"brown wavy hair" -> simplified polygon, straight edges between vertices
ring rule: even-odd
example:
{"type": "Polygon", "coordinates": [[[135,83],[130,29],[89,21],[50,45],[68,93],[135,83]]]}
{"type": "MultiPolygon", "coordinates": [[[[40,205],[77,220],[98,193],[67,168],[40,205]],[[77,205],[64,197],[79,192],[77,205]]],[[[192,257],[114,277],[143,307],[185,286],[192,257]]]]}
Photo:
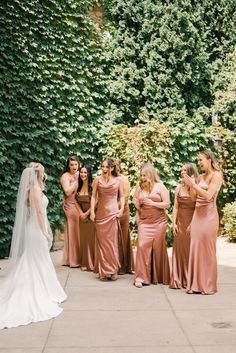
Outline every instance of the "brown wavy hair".
{"type": "Polygon", "coordinates": [[[214,154],[211,150],[205,150],[199,153],[203,155],[204,155],[208,161],[210,158],[211,162],[211,167],[215,170],[221,172],[221,170],[216,160],[216,158],[214,154]]]}
{"type": "Polygon", "coordinates": [[[193,174],[196,183],[198,183],[199,179],[199,175],[196,165],[192,163],[186,163],[181,166],[186,168],[186,171],[188,176],[192,176],[193,174]]]}

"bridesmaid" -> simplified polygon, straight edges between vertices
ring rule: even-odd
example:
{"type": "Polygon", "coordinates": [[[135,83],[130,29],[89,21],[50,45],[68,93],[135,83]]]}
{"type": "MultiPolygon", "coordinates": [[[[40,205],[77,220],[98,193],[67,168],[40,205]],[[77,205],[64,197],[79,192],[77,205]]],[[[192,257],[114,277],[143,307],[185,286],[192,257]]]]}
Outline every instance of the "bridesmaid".
{"type": "Polygon", "coordinates": [[[81,260],[81,270],[94,271],[95,253],[95,228],[94,224],[90,219],[90,205],[92,190],[92,177],[91,170],[89,166],[84,166],[80,169],[79,178],[79,183],[76,198],[80,212],[80,238],[81,260]]]}
{"type": "Polygon", "coordinates": [[[80,265],[79,235],[79,211],[77,207],[75,197],[78,187],[78,174],[79,162],[76,156],[72,156],[68,158],[65,171],[61,177],[60,180],[64,195],[63,204],[63,208],[65,215],[64,241],[63,258],[63,265],[73,267],[79,267],[80,265]]]}
{"type": "Polygon", "coordinates": [[[120,222],[119,220],[123,213],[125,200],[123,188],[119,178],[113,177],[111,173],[113,168],[111,161],[108,158],[102,161],[102,175],[95,178],[93,185],[93,189],[91,201],[91,206],[90,217],[92,221],[95,221],[96,234],[98,270],[100,280],[108,280],[106,279],[116,280],[120,265],[119,263],[118,240],[120,233],[120,222]],[[120,210],[118,204],[118,192],[120,197],[120,210]],[[95,203],[97,200],[96,217],[95,216],[95,203]]]}
{"type": "Polygon", "coordinates": [[[219,226],[219,218],[216,205],[216,201],[217,195],[221,187],[223,180],[222,174],[216,162],[215,157],[212,151],[208,150],[202,152],[198,158],[198,163],[201,169],[204,172],[200,177],[199,185],[190,177],[186,173],[184,176],[184,181],[197,195],[196,206],[191,224],[190,237],[191,235],[190,253],[188,269],[187,288],[187,293],[192,294],[192,293],[213,294],[217,291],[217,271],[216,248],[216,242],[219,226]]]}
{"type": "Polygon", "coordinates": [[[120,219],[120,222],[122,234],[121,241],[119,245],[119,258],[121,267],[119,273],[120,274],[130,273],[130,274],[134,273],[134,262],[132,246],[131,242],[129,222],[130,222],[130,212],[129,207],[128,200],[130,193],[130,184],[127,176],[123,175],[121,169],[120,165],[119,160],[115,158],[111,158],[114,168],[112,172],[112,175],[119,178],[123,184],[125,200],[124,212],[120,219]]]}
{"type": "Polygon", "coordinates": [[[141,288],[143,284],[149,285],[151,283],[156,284],[158,283],[169,284],[170,279],[170,275],[168,258],[165,237],[167,229],[167,216],[164,210],[170,206],[170,199],[169,192],[160,180],[154,167],[150,164],[145,164],[142,168],[140,173],[139,184],[136,188],[135,193],[133,198],[133,202],[136,208],[136,220],[138,227],[138,238],[136,262],[135,279],[134,285],[139,288],[141,288]]]}
{"type": "Polygon", "coordinates": [[[194,164],[190,163],[187,163],[182,166],[181,171],[181,175],[182,179],[181,183],[177,187],[175,193],[175,198],[173,210],[173,230],[174,238],[172,258],[172,273],[170,283],[170,288],[186,288],[187,284],[187,276],[189,256],[190,242],[190,234],[189,236],[190,225],[195,207],[196,193],[191,190],[185,183],[183,178],[185,174],[193,178],[194,182],[198,182],[198,173],[196,168],[194,164]]]}

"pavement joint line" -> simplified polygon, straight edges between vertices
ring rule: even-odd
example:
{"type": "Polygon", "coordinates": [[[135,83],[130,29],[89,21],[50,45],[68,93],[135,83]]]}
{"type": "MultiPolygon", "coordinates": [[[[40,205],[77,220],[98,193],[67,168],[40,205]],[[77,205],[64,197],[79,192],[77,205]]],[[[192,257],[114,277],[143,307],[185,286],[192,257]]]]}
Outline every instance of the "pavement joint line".
{"type": "MultiPolygon", "coordinates": [[[[153,309],[148,310],[142,309],[143,310],[133,309],[71,309],[63,308],[63,311],[66,312],[158,312],[163,312],[170,311],[167,309],[153,309]]],[[[176,309],[177,312],[197,312],[202,311],[200,312],[209,311],[214,311],[212,312],[219,311],[227,311],[225,310],[231,311],[236,309],[236,308],[223,308],[216,307],[218,308],[208,309],[210,308],[196,309],[176,309]]]]}
{"type": "MultiPolygon", "coordinates": [[[[95,348],[137,348],[149,348],[158,347],[156,348],[163,347],[173,348],[180,347],[185,347],[189,348],[189,345],[185,344],[179,344],[171,345],[167,344],[153,345],[129,345],[125,344],[127,345],[100,345],[94,345],[96,346],[90,345],[89,346],[83,345],[64,346],[60,345],[61,346],[52,345],[48,346],[47,349],[62,348],[62,349],[67,348],[65,349],[84,348],[88,348],[86,349],[95,348]]],[[[204,345],[200,345],[198,346],[202,346],[204,345]]],[[[233,345],[232,345],[233,347],[235,346],[233,345]]],[[[21,348],[23,347],[18,347],[21,348]]]]}
{"type": "MultiPolygon", "coordinates": [[[[55,318],[53,318],[49,328],[48,333],[46,337],[45,342],[42,349],[41,353],[44,353],[47,345],[48,340],[52,330],[54,322],[55,322],[55,318]]],[[[64,287],[64,291],[66,289],[66,285],[68,281],[69,275],[70,272],[68,270],[67,275],[67,276],[63,289],[64,287]]],[[[64,307],[63,310],[64,312],[64,307]]]]}
{"type": "Polygon", "coordinates": [[[193,352],[193,353],[197,353],[192,344],[190,340],[181,323],[177,316],[175,311],[172,305],[166,292],[164,287],[162,287],[162,291],[163,291],[167,301],[169,305],[173,315],[175,318],[184,336],[189,344],[189,348],[190,346],[191,348],[193,352]]]}

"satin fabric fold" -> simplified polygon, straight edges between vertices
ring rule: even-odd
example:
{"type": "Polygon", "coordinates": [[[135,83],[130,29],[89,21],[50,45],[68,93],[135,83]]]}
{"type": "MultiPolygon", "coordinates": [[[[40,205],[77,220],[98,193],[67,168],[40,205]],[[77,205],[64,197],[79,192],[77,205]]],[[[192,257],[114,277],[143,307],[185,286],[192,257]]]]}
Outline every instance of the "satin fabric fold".
{"type": "Polygon", "coordinates": [[[65,221],[64,232],[64,237],[63,260],[63,265],[73,267],[77,267],[81,265],[81,253],[80,249],[79,228],[79,213],[76,207],[76,203],[75,196],[76,195],[72,194],[69,196],[64,195],[63,204],[63,209],[66,217],[65,221]]]}
{"type": "MultiPolygon", "coordinates": [[[[138,225],[138,239],[136,261],[135,280],[144,283],[142,284],[158,283],[169,284],[170,276],[169,264],[165,237],[168,223],[167,220],[167,216],[164,210],[153,206],[142,205],[142,197],[139,197],[139,201],[141,205],[140,219],[138,225]]],[[[153,201],[158,202],[162,201],[160,193],[149,194],[149,197],[153,201]]]]}
{"type": "MultiPolygon", "coordinates": [[[[86,269],[92,271],[94,270],[95,262],[95,227],[94,222],[92,222],[88,217],[86,220],[82,220],[81,217],[79,222],[80,228],[80,240],[81,262],[81,266],[88,268],[86,269]]],[[[81,195],[77,194],[76,199],[81,208],[83,212],[86,212],[90,207],[90,203],[91,197],[88,195],[81,195]]]]}
{"type": "Polygon", "coordinates": [[[180,191],[177,196],[178,206],[176,222],[178,230],[176,235],[174,237],[172,257],[172,271],[170,283],[170,288],[187,288],[187,278],[189,257],[190,243],[190,235],[187,231],[187,229],[191,223],[195,207],[195,202],[192,201],[190,196],[181,196],[180,191]]]}
{"type": "Polygon", "coordinates": [[[119,258],[121,269],[120,267],[119,274],[132,273],[134,270],[134,262],[132,246],[131,242],[130,229],[129,223],[130,221],[130,214],[128,202],[126,202],[125,205],[123,214],[121,218],[120,219],[121,232],[122,236],[120,237],[119,246],[119,258]]]}
{"type": "MultiPolygon", "coordinates": [[[[215,194],[211,200],[207,201],[198,196],[196,201],[196,205],[191,225],[191,235],[190,252],[188,270],[187,291],[200,292],[204,294],[214,294],[217,290],[217,270],[216,247],[216,243],[219,226],[219,218],[216,203],[217,194],[215,194]]],[[[199,186],[206,190],[208,189],[208,185],[204,180],[200,180],[199,186]]]]}
{"type": "Polygon", "coordinates": [[[119,209],[117,200],[120,181],[114,178],[110,183],[106,184],[99,179],[98,182],[98,201],[95,216],[96,239],[97,251],[97,266],[100,277],[105,277],[109,275],[113,275],[118,273],[120,267],[118,245],[120,240],[121,234],[120,222],[118,218],[119,209]]]}

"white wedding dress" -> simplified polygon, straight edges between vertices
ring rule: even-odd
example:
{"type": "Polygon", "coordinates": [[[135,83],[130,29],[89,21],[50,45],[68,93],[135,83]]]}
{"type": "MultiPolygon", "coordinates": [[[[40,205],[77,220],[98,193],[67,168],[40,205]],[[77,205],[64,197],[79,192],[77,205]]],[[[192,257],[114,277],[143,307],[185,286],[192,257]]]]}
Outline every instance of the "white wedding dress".
{"type": "MultiPolygon", "coordinates": [[[[48,245],[48,241],[41,231],[37,218],[35,209],[28,208],[28,213],[26,217],[24,236],[24,240],[21,240],[20,251],[18,248],[17,258],[12,265],[6,276],[1,276],[0,270],[0,329],[14,327],[21,325],[26,325],[32,322],[44,321],[55,317],[60,314],[63,309],[57,305],[66,299],[66,295],[57,278],[56,274],[49,252],[48,245]]],[[[45,194],[42,198],[42,209],[47,223],[47,218],[46,211],[48,200],[45,194]]]]}

